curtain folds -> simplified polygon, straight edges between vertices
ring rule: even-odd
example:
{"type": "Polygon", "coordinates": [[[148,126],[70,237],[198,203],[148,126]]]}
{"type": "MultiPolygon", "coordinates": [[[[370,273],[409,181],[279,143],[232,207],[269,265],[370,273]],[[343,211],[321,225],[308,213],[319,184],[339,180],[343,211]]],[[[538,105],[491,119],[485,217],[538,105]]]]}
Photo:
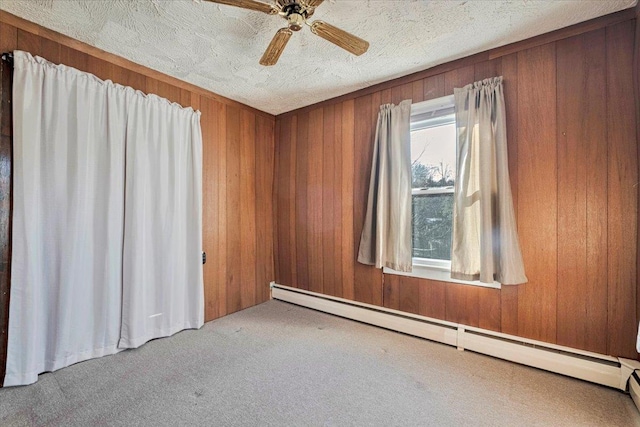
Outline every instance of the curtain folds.
{"type": "Polygon", "coordinates": [[[479,280],[486,283],[497,281],[504,285],[527,283],[518,238],[509,178],[507,150],[505,110],[502,76],[471,84],[454,90],[457,134],[457,170],[454,207],[451,270],[452,278],[466,280],[479,280]]]}
{"type": "Polygon", "coordinates": [[[378,117],[374,148],[366,214],[359,247],[358,261],[363,264],[374,265],[378,268],[387,267],[399,271],[410,272],[412,268],[411,188],[410,118],[411,114],[411,100],[404,100],[397,106],[391,104],[381,105],[378,117]]]}
{"type": "Polygon", "coordinates": [[[143,94],[62,65],[57,65],[17,50],[14,54],[13,109],[13,204],[11,284],[7,362],[4,386],[28,384],[37,381],[39,373],[55,370],[87,359],[115,353],[130,345],[119,346],[124,330],[136,330],[135,344],[188,327],[200,327],[203,319],[201,248],[201,143],[199,113],[173,105],[157,96],[143,94]]]}
{"type": "Polygon", "coordinates": [[[202,282],[201,153],[201,136],[199,116],[189,111],[160,103],[154,105],[152,114],[146,114],[150,106],[145,98],[139,97],[131,101],[129,119],[127,124],[125,218],[123,254],[123,306],[120,348],[135,348],[152,339],[170,335],[184,329],[201,327],[204,320],[204,305],[203,286],[192,286],[202,282]]]}

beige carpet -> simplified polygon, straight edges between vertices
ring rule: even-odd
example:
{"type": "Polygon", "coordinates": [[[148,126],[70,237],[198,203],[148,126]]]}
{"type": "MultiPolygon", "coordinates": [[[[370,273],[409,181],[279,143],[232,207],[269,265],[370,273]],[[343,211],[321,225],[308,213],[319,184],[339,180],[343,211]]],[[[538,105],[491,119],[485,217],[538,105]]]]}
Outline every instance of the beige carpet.
{"type": "Polygon", "coordinates": [[[184,426],[188,425],[245,426],[611,426],[640,426],[640,416],[628,395],[612,389],[522,366],[346,320],[281,302],[272,301],[209,323],[198,331],[185,331],[170,338],[153,341],[136,350],[77,364],[53,373],[43,374],[35,385],[0,390],[0,426],[93,426],[184,426]]]}

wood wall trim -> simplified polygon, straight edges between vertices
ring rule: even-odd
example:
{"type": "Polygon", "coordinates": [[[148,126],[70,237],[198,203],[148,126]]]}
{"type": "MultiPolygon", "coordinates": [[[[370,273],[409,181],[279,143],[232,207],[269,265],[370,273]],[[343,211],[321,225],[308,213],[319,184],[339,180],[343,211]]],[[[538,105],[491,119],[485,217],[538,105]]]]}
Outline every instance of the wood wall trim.
{"type": "Polygon", "coordinates": [[[225,97],[190,83],[181,80],[145,66],[136,63],[132,61],[77,40],[65,35],[46,28],[40,25],[24,19],[5,11],[0,10],[0,21],[9,25],[52,41],[75,50],[106,61],[110,63],[152,78],[161,82],[204,96],[213,100],[227,105],[239,107],[247,110],[255,114],[268,118],[273,118],[273,115],[225,97]]]}
{"type": "Polygon", "coordinates": [[[471,66],[478,63],[503,57],[514,53],[571,37],[626,21],[634,19],[638,11],[638,7],[627,9],[593,19],[525,40],[513,43],[442,64],[405,76],[383,82],[343,95],[323,101],[298,109],[279,114],[278,117],[291,115],[325,106],[368,95],[405,84],[410,83],[467,66],[471,66]]]}

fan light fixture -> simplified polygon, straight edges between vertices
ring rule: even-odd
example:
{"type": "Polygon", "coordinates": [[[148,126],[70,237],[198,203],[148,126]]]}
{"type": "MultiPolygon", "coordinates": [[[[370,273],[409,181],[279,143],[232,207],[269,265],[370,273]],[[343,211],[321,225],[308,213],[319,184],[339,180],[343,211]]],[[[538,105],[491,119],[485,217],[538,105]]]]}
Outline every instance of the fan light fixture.
{"type": "Polygon", "coordinates": [[[288,21],[287,27],[279,29],[260,60],[260,64],[266,66],[275,65],[283,51],[293,32],[300,31],[305,24],[310,27],[312,33],[317,35],[357,56],[361,55],[367,51],[369,46],[368,42],[341,29],[322,21],[307,22],[308,18],[312,16],[315,10],[325,0],[275,0],[275,4],[261,2],[253,0],[205,0],[210,2],[234,6],[273,15],[279,15],[288,21]]]}

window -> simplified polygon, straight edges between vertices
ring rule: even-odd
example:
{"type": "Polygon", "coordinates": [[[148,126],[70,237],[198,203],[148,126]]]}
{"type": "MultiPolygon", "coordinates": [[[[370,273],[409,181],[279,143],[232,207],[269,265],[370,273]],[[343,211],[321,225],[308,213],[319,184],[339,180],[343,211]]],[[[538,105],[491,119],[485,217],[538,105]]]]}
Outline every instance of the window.
{"type": "Polygon", "coordinates": [[[489,284],[451,279],[450,274],[451,264],[450,260],[453,223],[453,206],[456,169],[456,134],[454,104],[454,96],[448,96],[412,105],[411,124],[412,197],[413,273],[404,273],[385,268],[386,273],[415,276],[436,280],[500,288],[499,283],[489,284]]]}
{"type": "Polygon", "coordinates": [[[455,118],[452,105],[443,105],[435,110],[419,113],[412,112],[411,135],[412,188],[412,210],[413,256],[425,262],[429,260],[450,261],[454,187],[456,168],[456,139],[455,118]]]}

